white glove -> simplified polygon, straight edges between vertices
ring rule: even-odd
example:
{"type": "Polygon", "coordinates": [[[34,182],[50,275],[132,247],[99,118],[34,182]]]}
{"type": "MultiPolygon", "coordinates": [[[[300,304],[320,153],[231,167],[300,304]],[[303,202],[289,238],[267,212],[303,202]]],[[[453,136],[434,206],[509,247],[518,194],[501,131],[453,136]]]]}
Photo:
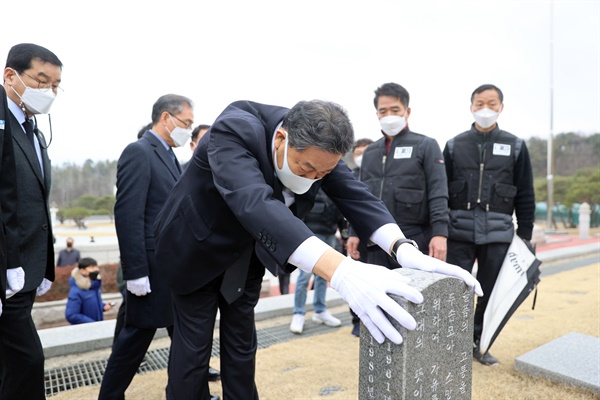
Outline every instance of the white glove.
{"type": "Polygon", "coordinates": [[[127,290],[133,294],[137,296],[144,296],[151,292],[149,276],[143,277],[131,280],[127,280],[127,290]]]}
{"type": "Polygon", "coordinates": [[[402,267],[407,268],[431,272],[435,272],[446,275],[456,277],[464,281],[470,287],[474,288],[475,293],[479,296],[483,296],[483,292],[480,284],[472,274],[460,267],[423,254],[416,248],[409,244],[403,244],[399,246],[397,253],[397,261],[402,267]]]}
{"type": "Polygon", "coordinates": [[[7,269],[7,280],[6,299],[11,297],[18,292],[24,287],[25,279],[25,273],[21,266],[17,268],[7,269]]]}
{"type": "Polygon", "coordinates": [[[370,332],[375,340],[381,344],[386,338],[399,345],[404,339],[384,314],[384,311],[406,328],[413,331],[416,327],[416,320],[394,300],[388,294],[399,295],[416,304],[423,302],[423,296],[418,290],[408,285],[409,278],[379,265],[367,264],[347,258],[345,258],[336,270],[331,279],[331,285],[350,306],[370,332]]]}
{"type": "Polygon", "coordinates": [[[41,296],[48,292],[50,290],[52,283],[52,282],[45,278],[43,280],[36,290],[36,296],[41,296]]]}

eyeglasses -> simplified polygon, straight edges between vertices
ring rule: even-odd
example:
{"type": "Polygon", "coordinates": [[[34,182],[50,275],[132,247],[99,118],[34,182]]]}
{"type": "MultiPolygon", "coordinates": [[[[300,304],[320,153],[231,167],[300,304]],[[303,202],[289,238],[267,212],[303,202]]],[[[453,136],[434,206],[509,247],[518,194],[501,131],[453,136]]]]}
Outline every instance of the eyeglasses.
{"type": "Polygon", "coordinates": [[[60,88],[60,91],[64,92],[64,91],[61,87],[57,85],[53,85],[47,82],[40,81],[40,80],[30,75],[24,71],[23,70],[23,74],[24,74],[33,80],[38,83],[38,89],[44,92],[45,92],[51,89],[53,92],[57,93],[60,88]]]}
{"type": "Polygon", "coordinates": [[[188,123],[182,120],[176,116],[172,114],[169,114],[173,117],[183,124],[184,124],[184,129],[191,129],[193,125],[193,121],[192,123],[188,123]]]}

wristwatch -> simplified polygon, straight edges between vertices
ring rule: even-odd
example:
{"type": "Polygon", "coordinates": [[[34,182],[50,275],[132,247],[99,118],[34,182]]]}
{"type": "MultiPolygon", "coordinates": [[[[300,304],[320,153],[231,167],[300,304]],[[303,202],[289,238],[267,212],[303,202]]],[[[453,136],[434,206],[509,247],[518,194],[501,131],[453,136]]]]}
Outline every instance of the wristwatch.
{"type": "Polygon", "coordinates": [[[395,261],[396,259],[397,261],[397,251],[400,246],[401,245],[405,243],[409,243],[415,247],[417,249],[419,249],[418,244],[413,240],[405,238],[404,238],[397,240],[394,244],[391,251],[391,255],[395,261]]]}

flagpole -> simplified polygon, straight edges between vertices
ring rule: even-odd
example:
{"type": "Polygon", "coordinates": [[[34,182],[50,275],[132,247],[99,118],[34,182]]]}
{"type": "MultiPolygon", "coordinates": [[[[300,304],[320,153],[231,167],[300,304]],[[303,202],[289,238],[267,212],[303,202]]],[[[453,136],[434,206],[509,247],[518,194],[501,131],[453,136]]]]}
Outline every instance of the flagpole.
{"type": "Polygon", "coordinates": [[[553,230],[553,209],[554,205],[553,192],[554,188],[553,181],[553,113],[553,58],[553,7],[554,1],[550,0],[550,131],[547,148],[547,212],[546,231],[549,232],[553,230]]]}

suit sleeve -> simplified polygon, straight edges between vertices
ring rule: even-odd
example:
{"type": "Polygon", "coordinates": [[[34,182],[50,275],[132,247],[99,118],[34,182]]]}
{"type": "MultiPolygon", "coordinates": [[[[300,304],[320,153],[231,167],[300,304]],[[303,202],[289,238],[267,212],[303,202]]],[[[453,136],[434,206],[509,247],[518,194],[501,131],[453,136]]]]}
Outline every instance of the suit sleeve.
{"type": "Polygon", "coordinates": [[[449,215],[448,208],[448,187],[445,167],[441,151],[435,139],[427,138],[423,163],[426,174],[426,180],[429,211],[430,213],[430,224],[432,228],[432,236],[439,236],[448,237],[448,232],[449,215]]]}
{"type": "Polygon", "coordinates": [[[265,179],[266,174],[273,174],[273,167],[265,156],[271,144],[266,142],[267,135],[259,121],[231,117],[213,125],[209,139],[208,157],[215,185],[228,207],[247,232],[252,235],[265,254],[269,254],[279,266],[285,265],[293,251],[305,240],[313,234],[301,220],[297,218],[283,202],[275,198],[273,188],[265,179]],[[264,237],[270,240],[260,240],[264,237]]]}
{"type": "Polygon", "coordinates": [[[533,174],[530,157],[524,141],[515,165],[514,178],[514,183],[517,188],[517,193],[515,199],[515,211],[517,222],[517,235],[522,238],[527,240],[531,240],[533,227],[535,216],[535,195],[533,179],[533,174]]]}
{"type": "Polygon", "coordinates": [[[145,224],[145,211],[149,186],[151,182],[151,170],[148,156],[138,142],[134,142],[125,148],[117,164],[117,194],[114,212],[115,216],[115,226],[119,244],[120,254],[124,278],[128,280],[149,276],[149,268],[147,260],[144,222],[145,224]]]}
{"type": "Polygon", "coordinates": [[[322,186],[324,191],[335,204],[338,209],[347,220],[352,227],[352,231],[360,238],[361,242],[368,243],[372,234],[378,229],[384,225],[391,223],[396,224],[394,219],[383,202],[378,198],[372,194],[364,183],[356,179],[354,175],[345,162],[341,160],[331,173],[325,176],[322,180],[322,186]]]}

